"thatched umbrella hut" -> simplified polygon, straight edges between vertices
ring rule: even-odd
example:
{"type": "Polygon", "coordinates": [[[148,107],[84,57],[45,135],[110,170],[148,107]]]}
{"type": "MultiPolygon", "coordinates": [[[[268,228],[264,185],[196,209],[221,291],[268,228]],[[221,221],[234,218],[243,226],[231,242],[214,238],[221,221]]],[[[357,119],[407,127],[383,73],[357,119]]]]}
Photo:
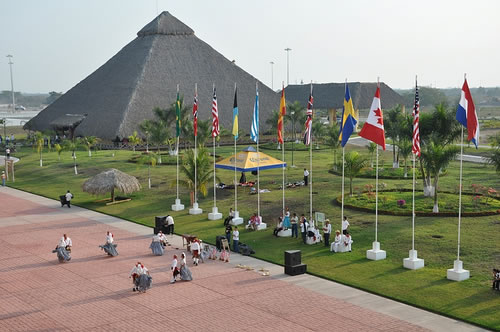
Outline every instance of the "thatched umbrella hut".
{"type": "Polygon", "coordinates": [[[113,203],[115,200],[115,189],[125,194],[129,194],[140,190],[141,186],[139,182],[135,177],[122,172],[113,168],[100,173],[85,181],[82,186],[83,191],[96,195],[104,194],[110,192],[111,192],[111,199],[113,203]]]}

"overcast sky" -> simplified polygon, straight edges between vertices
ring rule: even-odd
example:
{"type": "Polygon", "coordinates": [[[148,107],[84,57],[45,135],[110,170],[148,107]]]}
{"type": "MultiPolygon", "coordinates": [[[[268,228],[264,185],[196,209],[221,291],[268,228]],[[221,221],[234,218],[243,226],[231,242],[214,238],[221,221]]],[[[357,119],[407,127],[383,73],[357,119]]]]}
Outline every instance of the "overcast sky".
{"type": "Polygon", "coordinates": [[[350,81],[376,81],[377,76],[393,88],[411,88],[418,73],[420,84],[441,87],[460,87],[466,71],[470,86],[500,86],[500,1],[426,0],[413,1],[329,0],[258,0],[246,1],[224,0],[200,1],[172,0],[0,0],[0,90],[11,90],[7,54],[13,54],[14,87],[16,91],[31,92],[66,91],[90,74],[136,37],[136,33],[159,13],[165,9],[192,28],[197,36],[245,70],[271,86],[271,60],[274,64],[274,89],[286,80],[286,48],[290,47],[290,84],[303,82],[343,82],[346,78],[350,81]]]}

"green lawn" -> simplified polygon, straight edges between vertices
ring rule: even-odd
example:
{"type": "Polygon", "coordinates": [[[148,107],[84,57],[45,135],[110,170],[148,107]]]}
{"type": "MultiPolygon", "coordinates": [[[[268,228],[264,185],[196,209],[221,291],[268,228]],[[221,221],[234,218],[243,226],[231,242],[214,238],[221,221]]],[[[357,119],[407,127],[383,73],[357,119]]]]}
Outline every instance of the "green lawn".
{"type": "MultiPolygon", "coordinates": [[[[256,252],[255,257],[283,264],[283,250],[301,249],[303,260],[308,266],[308,272],[434,311],[493,329],[500,329],[500,292],[491,291],[491,267],[500,267],[500,216],[463,218],[461,258],[465,267],[471,271],[471,278],[461,283],[446,280],[446,269],[451,268],[456,257],[457,235],[457,218],[416,217],[416,247],[420,257],[425,259],[426,268],[416,271],[405,270],[401,262],[408,254],[411,244],[411,216],[379,216],[379,240],[383,249],[387,251],[387,260],[374,262],[364,258],[374,239],[374,214],[347,210],[354,242],[352,253],[332,254],[321,244],[309,247],[294,239],[272,237],[272,229],[281,209],[281,169],[261,172],[261,187],[272,191],[261,195],[261,213],[271,229],[257,232],[241,231],[241,242],[248,243],[256,252]]],[[[74,176],[70,153],[64,152],[59,163],[56,152],[44,153],[44,168],[39,167],[38,155],[26,147],[14,156],[22,158],[16,166],[16,182],[8,184],[20,189],[56,199],[69,188],[75,195],[74,204],[150,226],[154,224],[154,216],[168,214],[175,197],[175,189],[170,186],[175,177],[175,165],[160,165],[152,169],[152,190],[147,189],[147,167],[127,161],[133,156],[129,151],[100,151],[90,159],[84,151],[78,152],[79,175],[74,176]],[[111,206],[95,203],[96,198],[80,191],[84,180],[111,166],[138,177],[143,187],[142,191],[131,195],[132,201],[111,206]]],[[[341,194],[341,177],[328,172],[333,162],[333,153],[326,148],[314,152],[314,163],[312,174],[314,185],[313,193],[314,209],[325,213],[332,222],[334,229],[340,228],[340,207],[333,204],[333,199],[341,194]]],[[[196,234],[207,242],[214,243],[216,235],[224,234],[223,221],[208,221],[207,215],[212,205],[212,190],[210,185],[208,197],[199,199],[205,214],[190,216],[187,210],[172,213],[176,221],[176,232],[196,234]]],[[[500,189],[500,177],[491,166],[464,163],[464,189],[470,190],[472,183],[500,189]]],[[[308,188],[300,187],[286,190],[287,206],[298,215],[309,212],[308,188]]],[[[239,188],[239,214],[246,218],[256,211],[257,197],[249,194],[249,188],[239,188]]],[[[301,180],[304,166],[308,168],[308,152],[296,149],[294,157],[297,168],[287,168],[287,181],[301,180]]],[[[458,187],[458,163],[451,163],[446,176],[440,179],[439,190],[455,192],[458,187]]],[[[233,205],[234,190],[219,190],[217,200],[218,210],[225,213],[233,205]]],[[[411,181],[384,179],[387,189],[411,188],[411,181]]],[[[232,183],[233,171],[217,170],[224,183],[232,183]]],[[[361,188],[374,183],[374,179],[354,179],[353,186],[361,188]]],[[[234,150],[231,146],[217,149],[217,154],[226,157],[234,150]]],[[[281,159],[281,151],[269,147],[264,152],[281,159]]],[[[189,207],[189,193],[182,188],[181,201],[189,207]]],[[[382,155],[386,165],[391,164],[391,150],[382,155]]],[[[291,150],[286,151],[286,160],[291,160],[291,150]]],[[[253,180],[253,175],[247,174],[247,180],[253,180]]],[[[366,154],[366,148],[359,150],[366,154]]],[[[349,183],[346,178],[346,192],[349,183]]],[[[420,182],[417,190],[422,190],[420,182]]]]}

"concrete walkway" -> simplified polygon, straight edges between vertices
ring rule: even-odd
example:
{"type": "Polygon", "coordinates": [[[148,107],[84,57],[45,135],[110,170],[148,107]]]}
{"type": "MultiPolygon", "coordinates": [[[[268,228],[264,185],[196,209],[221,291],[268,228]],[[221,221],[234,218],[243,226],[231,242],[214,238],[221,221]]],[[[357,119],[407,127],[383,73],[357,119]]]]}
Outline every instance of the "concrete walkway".
{"type": "Polygon", "coordinates": [[[152,232],[150,228],[78,207],[61,208],[59,202],[6,187],[0,187],[0,288],[2,295],[0,302],[0,324],[2,331],[88,331],[137,330],[138,319],[144,323],[140,330],[194,330],[213,331],[230,330],[253,331],[424,331],[481,331],[480,328],[329,281],[306,274],[292,277],[283,274],[283,267],[238,254],[232,254],[230,264],[212,260],[194,268],[188,253],[188,263],[194,275],[194,281],[169,284],[171,255],[182,252],[182,240],[177,235],[169,238],[171,245],[164,256],[153,256],[148,248],[152,232]],[[153,288],[145,294],[132,293],[128,272],[138,259],[150,269],[154,280],[153,288]],[[63,232],[67,232],[75,243],[71,262],[60,264],[51,252],[63,232]],[[103,243],[106,230],[114,232],[120,255],[110,259],[99,250],[98,245],[103,243]],[[262,268],[269,270],[272,277],[261,276],[257,271],[262,268]],[[255,271],[247,271],[235,267],[239,264],[252,267],[255,271]],[[35,234],[26,244],[26,234],[35,234]]]}

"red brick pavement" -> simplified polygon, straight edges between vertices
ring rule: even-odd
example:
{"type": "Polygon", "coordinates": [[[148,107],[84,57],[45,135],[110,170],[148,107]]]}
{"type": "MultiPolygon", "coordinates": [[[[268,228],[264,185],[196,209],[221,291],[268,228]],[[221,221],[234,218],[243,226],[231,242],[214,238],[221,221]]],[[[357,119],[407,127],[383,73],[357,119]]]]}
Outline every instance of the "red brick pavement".
{"type": "Polygon", "coordinates": [[[150,238],[141,236],[72,214],[54,204],[54,208],[46,207],[0,192],[0,292],[0,331],[132,331],[136,330],[193,331],[367,331],[419,331],[424,329],[400,320],[275,279],[261,276],[254,271],[245,271],[219,261],[210,261],[195,267],[188,261],[194,277],[192,282],[168,283],[171,277],[169,266],[174,253],[178,254],[182,251],[170,247],[164,256],[153,256],[149,248],[150,238]],[[150,269],[154,286],[144,294],[134,293],[128,273],[138,259],[150,269]],[[73,239],[72,261],[60,264],[55,254],[51,252],[64,232],[73,239]],[[108,257],[98,247],[104,240],[106,229],[114,233],[120,256],[108,257]],[[27,223],[14,226],[13,221],[27,223]]]}

